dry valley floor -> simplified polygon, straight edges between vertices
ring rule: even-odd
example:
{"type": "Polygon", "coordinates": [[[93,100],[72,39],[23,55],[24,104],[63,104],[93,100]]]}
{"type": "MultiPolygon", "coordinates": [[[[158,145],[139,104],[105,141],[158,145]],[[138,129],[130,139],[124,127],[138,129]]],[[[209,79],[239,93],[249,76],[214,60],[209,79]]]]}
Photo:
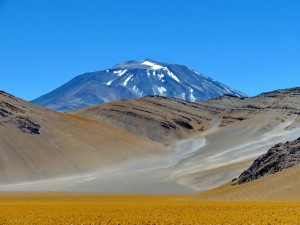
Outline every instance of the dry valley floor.
{"type": "Polygon", "coordinates": [[[108,196],[102,195],[80,194],[66,194],[50,193],[36,194],[0,194],[0,224],[56,224],[120,224],[298,224],[300,215],[300,202],[227,202],[199,201],[193,200],[194,196],[188,196],[178,195],[174,196],[120,195],[108,196]]]}

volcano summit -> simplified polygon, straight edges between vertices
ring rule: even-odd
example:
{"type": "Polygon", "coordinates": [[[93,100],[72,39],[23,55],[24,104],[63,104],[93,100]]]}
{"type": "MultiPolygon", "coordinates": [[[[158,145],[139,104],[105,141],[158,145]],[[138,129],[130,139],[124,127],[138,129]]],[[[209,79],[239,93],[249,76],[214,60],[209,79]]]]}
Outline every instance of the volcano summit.
{"type": "Polygon", "coordinates": [[[156,95],[176,98],[192,102],[205,100],[218,97],[224,95],[229,95],[242,97],[246,95],[231,88],[186,66],[182,65],[163,63],[148,59],[141,61],[129,61],[118,64],[112,68],[96,72],[87,73],[78,76],[55,90],[32,101],[32,103],[58,111],[68,111],[77,109],[96,104],[125,99],[133,99],[152,95],[156,95]]]}

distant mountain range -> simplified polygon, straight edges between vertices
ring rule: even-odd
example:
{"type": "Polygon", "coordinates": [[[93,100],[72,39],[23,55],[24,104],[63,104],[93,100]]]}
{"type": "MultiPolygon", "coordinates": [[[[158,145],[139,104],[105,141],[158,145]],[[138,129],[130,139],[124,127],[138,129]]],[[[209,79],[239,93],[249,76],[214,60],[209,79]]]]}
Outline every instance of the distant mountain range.
{"type": "Polygon", "coordinates": [[[134,99],[142,97],[155,95],[172,97],[192,102],[205,100],[218,97],[224,95],[229,95],[242,97],[246,95],[231,88],[184,65],[178,65],[158,62],[153,60],[148,59],[141,61],[129,61],[118,64],[112,68],[96,72],[87,73],[76,77],[59,88],[32,101],[32,103],[58,111],[68,111],[77,109],[96,104],[126,99],[134,99]]]}

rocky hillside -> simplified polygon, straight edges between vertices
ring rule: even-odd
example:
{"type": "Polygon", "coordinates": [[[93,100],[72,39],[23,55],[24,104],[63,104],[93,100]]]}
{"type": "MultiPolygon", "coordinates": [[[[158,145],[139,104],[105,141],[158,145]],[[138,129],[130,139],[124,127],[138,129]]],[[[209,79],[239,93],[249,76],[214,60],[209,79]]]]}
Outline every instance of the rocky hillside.
{"type": "Polygon", "coordinates": [[[241,184],[246,183],[278,172],[286,169],[300,164],[300,137],[298,139],[290,142],[282,143],[278,144],[273,147],[265,154],[264,154],[254,161],[252,165],[239,176],[237,184],[241,184]]]}
{"type": "Polygon", "coordinates": [[[135,100],[118,101],[97,105],[71,112],[71,113],[86,116],[90,118],[102,121],[114,126],[123,128],[138,135],[144,136],[152,140],[171,143],[175,140],[186,138],[194,134],[198,134],[208,130],[214,125],[218,125],[220,128],[252,120],[256,121],[262,132],[266,132],[271,130],[276,126],[287,126],[286,129],[292,129],[300,124],[300,119],[299,115],[300,109],[300,88],[294,88],[276,91],[250,98],[239,97],[228,95],[202,102],[189,102],[178,99],[158,96],[150,96],[135,100]]]}
{"type": "MultiPolygon", "coordinates": [[[[7,101],[0,101],[0,126],[7,126],[11,125],[17,128],[22,132],[25,133],[34,134],[40,134],[40,130],[41,126],[38,122],[36,122],[34,118],[31,117],[26,114],[26,110],[27,108],[23,105],[21,104],[13,105],[7,101]]],[[[2,91],[0,91],[0,95],[6,98],[12,100],[17,102],[15,103],[20,103],[20,101],[13,96],[9,94],[2,91]]]]}
{"type": "Polygon", "coordinates": [[[97,171],[137,160],[149,159],[154,155],[161,155],[165,154],[165,148],[144,138],[138,137],[128,132],[111,126],[100,121],[93,120],[76,115],[68,115],[43,108],[32,104],[1,91],[0,98],[0,185],[19,182],[25,182],[70,176],[75,176],[93,171],[97,171]]]}
{"type": "Polygon", "coordinates": [[[209,127],[208,122],[212,120],[215,115],[219,113],[218,109],[203,108],[201,105],[195,103],[183,101],[183,100],[158,96],[152,96],[135,100],[117,101],[105,104],[98,105],[72,112],[72,113],[107,122],[116,127],[120,127],[138,135],[143,136],[155,141],[159,141],[171,143],[179,139],[187,138],[196,133],[200,133],[204,131],[209,127]]]}

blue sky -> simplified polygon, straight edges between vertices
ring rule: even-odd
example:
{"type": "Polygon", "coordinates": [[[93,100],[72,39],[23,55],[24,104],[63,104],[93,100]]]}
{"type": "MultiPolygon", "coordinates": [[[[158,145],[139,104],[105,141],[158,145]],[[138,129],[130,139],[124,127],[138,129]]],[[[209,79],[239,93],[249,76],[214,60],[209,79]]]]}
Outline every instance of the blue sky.
{"type": "Polygon", "coordinates": [[[300,86],[300,0],[255,0],[251,1],[231,0],[153,0],[149,1],[133,0],[129,1],[121,0],[28,0],[24,1],[12,0],[0,0],[0,89],[4,90],[24,99],[31,100],[56,88],[76,76],[85,72],[95,71],[108,68],[122,61],[150,58],[160,61],[188,65],[194,69],[243,92],[251,96],[266,91],[282,88],[300,86]]]}

